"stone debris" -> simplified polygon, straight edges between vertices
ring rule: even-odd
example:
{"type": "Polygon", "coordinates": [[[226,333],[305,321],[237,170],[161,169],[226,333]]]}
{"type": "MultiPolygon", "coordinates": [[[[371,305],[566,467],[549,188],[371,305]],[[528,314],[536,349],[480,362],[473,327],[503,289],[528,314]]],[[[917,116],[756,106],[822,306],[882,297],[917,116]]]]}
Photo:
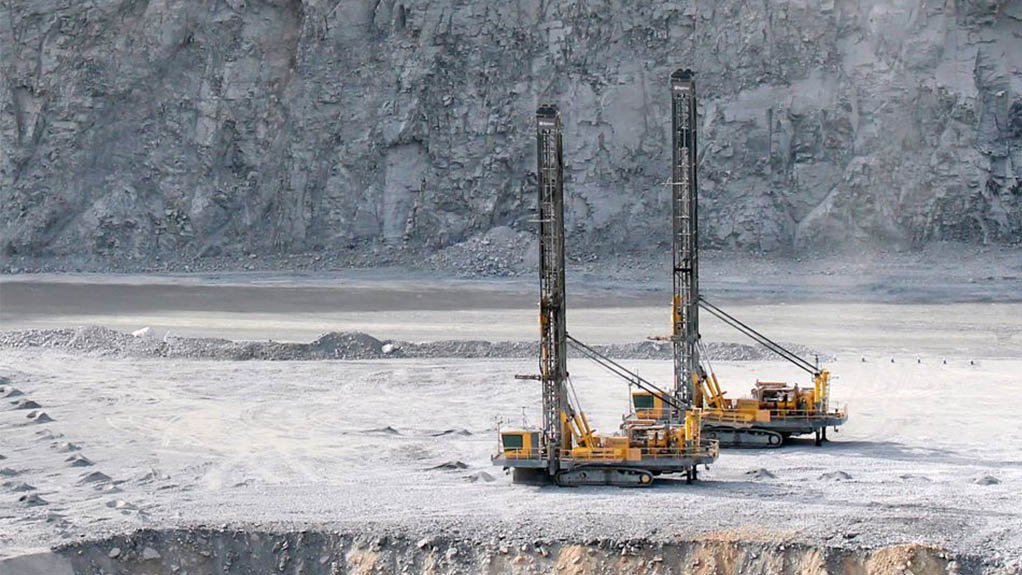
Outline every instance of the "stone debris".
{"type": "Polygon", "coordinates": [[[921,475],[915,474],[902,474],[897,477],[902,480],[906,482],[923,482],[928,483],[932,481],[929,477],[921,475]]]}
{"type": "Polygon", "coordinates": [[[471,483],[482,482],[489,483],[495,481],[494,476],[484,471],[480,471],[466,476],[466,480],[471,483]]]}
{"type": "Polygon", "coordinates": [[[773,473],[768,470],[764,468],[759,468],[761,469],[757,469],[746,471],[745,475],[753,479],[772,479],[777,477],[773,473]]]}
{"type": "Polygon", "coordinates": [[[84,456],[79,454],[76,454],[64,460],[72,467],[83,467],[92,466],[93,462],[84,456]]]}
{"type": "Polygon", "coordinates": [[[111,478],[106,474],[99,471],[95,471],[81,475],[78,481],[78,485],[111,481],[111,478]]]}
{"type": "Polygon", "coordinates": [[[452,436],[469,436],[473,435],[471,432],[463,428],[451,428],[435,433],[429,434],[433,437],[452,436]]]}
{"type": "Polygon", "coordinates": [[[136,506],[124,500],[119,499],[106,502],[106,507],[117,510],[128,511],[137,510],[136,506]]]}
{"type": "Polygon", "coordinates": [[[830,472],[823,473],[819,476],[819,480],[834,481],[845,481],[851,479],[851,475],[841,470],[830,472]]]}
{"type": "Polygon", "coordinates": [[[18,498],[18,501],[27,506],[38,506],[47,505],[49,502],[40,497],[36,494],[26,494],[28,495],[23,495],[18,498]]]}
{"type": "Polygon", "coordinates": [[[456,460],[452,461],[447,461],[438,465],[428,468],[428,470],[460,470],[467,469],[468,465],[466,463],[459,461],[456,460]]]}
{"type": "Polygon", "coordinates": [[[26,398],[23,398],[12,402],[12,404],[16,410],[33,409],[37,409],[41,407],[41,405],[34,401],[26,398]]]}
{"type": "Polygon", "coordinates": [[[13,492],[21,492],[32,491],[37,488],[25,482],[15,482],[7,481],[2,484],[4,488],[9,490],[13,492]]]}
{"type": "Polygon", "coordinates": [[[35,423],[40,423],[38,424],[46,423],[54,421],[49,415],[42,411],[33,411],[28,413],[26,417],[35,423]]]}
{"type": "Polygon", "coordinates": [[[395,435],[401,435],[401,432],[395,428],[391,426],[386,426],[382,428],[378,428],[370,429],[363,432],[369,434],[395,435]]]}

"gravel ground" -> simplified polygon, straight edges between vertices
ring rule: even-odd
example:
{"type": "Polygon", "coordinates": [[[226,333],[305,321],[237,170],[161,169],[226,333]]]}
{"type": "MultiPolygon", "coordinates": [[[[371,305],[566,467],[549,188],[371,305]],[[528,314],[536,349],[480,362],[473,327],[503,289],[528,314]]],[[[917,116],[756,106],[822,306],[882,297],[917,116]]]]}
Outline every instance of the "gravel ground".
{"type": "MultiPolygon", "coordinates": [[[[517,486],[489,464],[498,420],[518,424],[524,414],[535,422],[539,390],[510,376],[534,368],[528,360],[392,359],[361,361],[244,362],[106,358],[38,349],[4,350],[0,367],[10,378],[4,393],[16,390],[42,407],[25,411],[12,405],[0,413],[5,498],[0,503],[1,553],[138,528],[204,525],[291,525],[350,530],[393,530],[420,533],[460,532],[574,540],[696,536],[712,532],[759,530],[796,542],[874,547],[906,542],[925,543],[1005,561],[1022,553],[1022,511],[1017,494],[1022,485],[1022,433],[1009,406],[1022,401],[1016,378],[1022,361],[989,360],[978,366],[957,358],[948,365],[836,363],[835,403],[849,405],[851,420],[830,445],[818,449],[805,442],[775,452],[727,451],[695,487],[671,480],[649,490],[558,490],[517,486]]],[[[614,430],[625,407],[626,389],[594,366],[577,362],[571,369],[583,404],[598,429],[614,430]]],[[[738,394],[758,376],[798,378],[790,366],[766,362],[722,362],[717,369],[731,391],[738,394]]],[[[658,382],[669,376],[669,361],[634,360],[628,364],[658,382]]]]}
{"type": "MultiPolygon", "coordinates": [[[[670,479],[649,490],[535,488],[515,485],[489,463],[498,425],[538,420],[538,388],[511,376],[536,370],[530,357],[533,310],[523,309],[522,339],[488,345],[507,331],[491,310],[453,341],[423,339],[382,352],[389,341],[355,333],[333,333],[311,343],[235,342],[231,340],[128,333],[97,327],[43,329],[0,333],[0,406],[0,556],[138,530],[198,527],[332,531],[370,537],[391,533],[413,541],[438,536],[515,541],[673,541],[722,536],[743,541],[764,538],[813,546],[875,548],[904,543],[936,545],[1016,570],[1022,542],[1022,431],[1012,407],[1022,401],[1018,303],[897,305],[840,302],[743,308],[735,314],[785,341],[822,342],[835,377],[834,402],[848,406],[851,421],[822,449],[802,441],[779,451],[726,451],[694,487],[670,479]],[[463,359],[498,353],[523,357],[463,359]],[[282,360],[262,360],[253,349],[282,360]]],[[[649,308],[650,323],[627,327],[647,314],[645,306],[571,314],[573,332],[594,334],[628,366],[655,382],[670,381],[670,361],[642,356],[655,342],[623,343],[661,323],[662,308],[649,308]]],[[[613,432],[626,408],[627,389],[596,366],[575,358],[569,367],[584,407],[597,428],[613,432]]],[[[731,395],[741,395],[758,379],[804,381],[792,366],[756,357],[751,361],[718,360],[714,365],[731,395]]],[[[412,302],[439,326],[459,312],[446,300],[474,301],[465,294],[480,289],[499,300],[504,292],[485,286],[436,290],[442,305],[429,298],[412,302]]],[[[349,309],[362,324],[410,334],[406,308],[349,309]]],[[[159,312],[198,326],[210,317],[210,308],[190,309],[190,299],[159,312]]],[[[392,299],[382,283],[375,291],[383,301],[405,302],[408,293],[399,285],[392,299]]],[[[313,314],[280,309],[298,322],[316,322],[313,314]]],[[[30,320],[44,324],[66,317],[62,310],[50,318],[37,314],[30,320]]],[[[280,325],[271,321],[257,333],[264,338],[280,325]]]]}

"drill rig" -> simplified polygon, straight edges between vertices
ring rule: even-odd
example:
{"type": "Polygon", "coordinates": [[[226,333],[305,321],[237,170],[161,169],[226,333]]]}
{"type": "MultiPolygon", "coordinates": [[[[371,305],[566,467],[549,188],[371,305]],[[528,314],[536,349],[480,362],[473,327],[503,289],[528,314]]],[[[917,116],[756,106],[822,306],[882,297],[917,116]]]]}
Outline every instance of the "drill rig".
{"type": "MultiPolygon", "coordinates": [[[[843,424],[848,417],[845,411],[829,410],[830,373],[769,339],[700,296],[698,282],[697,119],[694,74],[688,69],[674,71],[670,81],[672,104],[672,178],[670,184],[672,193],[673,263],[672,336],[674,366],[673,397],[676,403],[689,407],[703,408],[702,431],[706,437],[716,439],[724,447],[780,447],[789,436],[813,433],[818,446],[826,437],[826,428],[843,424]],[[699,330],[699,312],[700,308],[741,332],[811,375],[813,386],[805,388],[780,382],[756,382],[751,399],[727,399],[710,364],[700,354],[702,347],[699,330]]],[[[661,399],[643,389],[632,392],[633,419],[664,419],[671,410],[661,399]]]]}
{"type": "Polygon", "coordinates": [[[714,462],[718,453],[717,442],[701,438],[700,412],[681,405],[669,393],[630,373],[589,347],[568,335],[566,327],[562,129],[560,116],[556,106],[544,105],[537,109],[538,200],[540,300],[540,339],[539,374],[515,377],[539,381],[542,388],[542,428],[499,429],[499,449],[492,459],[493,464],[512,470],[514,482],[538,484],[552,483],[561,486],[605,485],[628,486],[649,486],[658,474],[684,473],[690,482],[696,478],[696,465],[714,462]],[[629,419],[617,435],[599,435],[591,428],[574,392],[567,369],[567,353],[569,341],[586,355],[626,378],[669,408],[670,415],[661,421],[629,419]]]}

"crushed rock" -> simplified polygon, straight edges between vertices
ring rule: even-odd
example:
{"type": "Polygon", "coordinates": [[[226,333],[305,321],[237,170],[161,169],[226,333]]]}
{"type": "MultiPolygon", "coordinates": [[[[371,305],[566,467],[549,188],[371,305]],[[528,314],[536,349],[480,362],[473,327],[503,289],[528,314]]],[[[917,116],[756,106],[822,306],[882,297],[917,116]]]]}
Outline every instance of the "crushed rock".
{"type": "Polygon", "coordinates": [[[47,501],[35,494],[26,494],[28,495],[23,495],[18,498],[18,501],[27,506],[38,506],[47,505],[49,501],[47,501]]]}
{"type": "Polygon", "coordinates": [[[12,404],[16,410],[33,409],[37,409],[41,407],[41,405],[34,401],[26,398],[23,398],[12,402],[12,404]]]}
{"type": "Polygon", "coordinates": [[[430,470],[460,470],[467,469],[468,465],[464,462],[455,460],[456,461],[448,461],[440,464],[433,467],[427,468],[430,470]]]}
{"type": "Polygon", "coordinates": [[[480,471],[466,476],[466,480],[471,483],[482,482],[489,483],[495,481],[494,476],[484,471],[480,471]]]}
{"type": "Polygon", "coordinates": [[[438,437],[454,435],[461,436],[470,436],[474,433],[463,428],[452,428],[450,429],[446,429],[442,431],[430,434],[433,437],[438,437]]]}
{"type": "Polygon", "coordinates": [[[819,476],[819,480],[838,481],[845,481],[851,479],[851,475],[841,470],[830,472],[823,473],[819,476]]]}
{"type": "Polygon", "coordinates": [[[13,492],[20,492],[33,491],[37,488],[27,483],[23,482],[15,482],[7,481],[2,484],[4,488],[9,490],[13,492]]]}
{"type": "Polygon", "coordinates": [[[366,430],[365,429],[364,433],[369,434],[397,435],[401,435],[401,432],[389,425],[382,428],[377,428],[366,430]]]}
{"type": "Polygon", "coordinates": [[[74,455],[64,460],[68,463],[73,467],[83,467],[92,466],[93,462],[84,456],[82,455],[74,455]]]}
{"type": "Polygon", "coordinates": [[[753,479],[772,479],[777,477],[773,473],[768,470],[764,468],[752,470],[746,472],[745,475],[753,479]]]}
{"type": "Polygon", "coordinates": [[[83,474],[78,481],[79,485],[91,483],[107,482],[111,481],[111,477],[99,471],[94,471],[94,472],[83,474]]]}
{"type": "Polygon", "coordinates": [[[128,511],[137,509],[137,507],[130,503],[124,500],[118,499],[116,500],[108,501],[105,505],[109,508],[119,510],[123,510],[128,511]]]}
{"type": "Polygon", "coordinates": [[[46,423],[54,421],[48,414],[42,411],[32,411],[25,416],[32,421],[36,423],[46,423]]]}

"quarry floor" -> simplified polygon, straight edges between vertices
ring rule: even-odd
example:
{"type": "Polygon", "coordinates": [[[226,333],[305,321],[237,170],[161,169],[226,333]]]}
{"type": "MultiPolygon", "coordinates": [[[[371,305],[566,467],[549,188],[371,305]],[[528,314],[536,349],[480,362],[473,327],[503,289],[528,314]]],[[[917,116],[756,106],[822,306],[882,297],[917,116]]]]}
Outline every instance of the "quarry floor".
{"type": "MultiPolygon", "coordinates": [[[[807,344],[835,356],[833,403],[849,407],[850,421],[821,448],[804,441],[773,451],[726,450],[694,486],[670,478],[649,489],[520,487],[489,463],[499,425],[538,420],[539,388],[512,376],[536,371],[533,360],[404,359],[286,362],[130,359],[32,349],[0,349],[0,373],[25,396],[6,398],[0,412],[0,558],[145,529],[193,528],[315,530],[360,534],[392,533],[411,540],[441,536],[491,542],[637,540],[665,542],[719,537],[845,548],[873,548],[915,542],[975,556],[1012,572],[1022,554],[1022,434],[1017,412],[1022,396],[1022,308],[1010,281],[1002,292],[973,297],[871,301],[863,291],[786,294],[782,280],[765,290],[737,289],[722,279],[718,283],[726,309],[777,339],[807,344]],[[53,421],[37,423],[10,401],[32,399],[53,421]]],[[[401,280],[380,274],[298,277],[272,273],[222,276],[17,276],[0,282],[0,323],[4,330],[95,324],[116,328],[247,339],[308,340],[326,331],[361,330],[382,338],[526,340],[535,336],[534,286],[524,281],[401,280]]],[[[631,342],[667,331],[666,294],[645,286],[585,285],[576,290],[568,320],[572,334],[591,343],[631,342]]],[[[583,407],[599,430],[614,431],[626,409],[627,388],[598,367],[575,359],[568,367],[583,407]]],[[[756,379],[803,381],[806,377],[787,363],[769,362],[715,362],[720,380],[732,396],[744,394],[756,379]]],[[[665,361],[623,361],[648,379],[667,384],[672,366],[665,361]]],[[[704,339],[740,341],[719,324],[704,322],[704,339]]]]}

